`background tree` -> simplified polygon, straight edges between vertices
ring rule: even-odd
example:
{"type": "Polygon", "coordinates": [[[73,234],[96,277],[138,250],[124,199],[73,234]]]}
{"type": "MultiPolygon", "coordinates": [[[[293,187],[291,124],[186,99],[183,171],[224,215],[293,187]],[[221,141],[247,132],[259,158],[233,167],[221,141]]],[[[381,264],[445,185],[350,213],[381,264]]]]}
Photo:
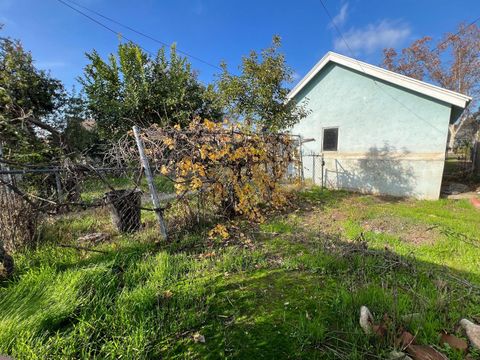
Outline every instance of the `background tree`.
{"type": "MultiPolygon", "coordinates": [[[[36,68],[31,54],[24,49],[20,41],[5,37],[0,37],[0,149],[2,161],[0,168],[8,168],[9,161],[22,164],[27,163],[38,163],[57,160],[63,155],[66,146],[62,132],[59,115],[65,99],[65,91],[61,82],[53,78],[46,72],[36,68]]],[[[0,278],[4,269],[7,276],[13,272],[13,261],[6,251],[11,251],[13,244],[9,235],[14,234],[16,240],[32,239],[35,220],[38,214],[38,209],[34,209],[32,201],[26,201],[17,187],[13,192],[6,191],[6,187],[0,186],[0,222],[2,227],[0,237],[0,278]]],[[[12,178],[8,176],[1,176],[0,182],[6,182],[12,186],[12,178]]]]}
{"type": "Polygon", "coordinates": [[[383,66],[388,69],[420,80],[425,80],[454,91],[474,97],[472,103],[462,117],[454,124],[450,125],[450,134],[449,147],[453,148],[455,141],[455,137],[458,132],[468,120],[478,103],[480,96],[480,28],[474,24],[468,26],[463,23],[460,24],[456,33],[447,33],[432,50],[431,46],[432,38],[427,36],[417,40],[398,54],[393,48],[385,49],[384,54],[383,66]]]}
{"type": "Polygon", "coordinates": [[[233,75],[228,72],[226,64],[222,64],[223,71],[217,82],[221,102],[230,117],[235,120],[241,120],[265,130],[276,131],[289,128],[307,115],[306,109],[286,100],[289,90],[285,84],[291,83],[293,71],[286,65],[285,56],[279,52],[282,43],[278,36],[274,36],[271,47],[262,50],[260,54],[252,50],[248,56],[243,57],[239,75],[233,75]]]}
{"type": "Polygon", "coordinates": [[[58,155],[58,150],[64,147],[65,143],[61,133],[60,121],[58,117],[58,111],[63,105],[65,101],[65,92],[62,83],[58,80],[51,77],[49,73],[35,68],[31,52],[25,51],[20,41],[5,37],[0,37],[0,142],[4,145],[4,156],[14,156],[16,161],[31,161],[54,157],[58,155]]]}
{"type": "Polygon", "coordinates": [[[153,124],[165,125],[174,124],[185,125],[197,116],[214,120],[219,120],[222,115],[220,108],[216,103],[215,96],[212,87],[204,87],[198,80],[187,59],[178,55],[174,45],[170,50],[170,55],[168,59],[164,48],[160,49],[156,57],[153,58],[133,43],[120,44],[116,55],[111,54],[107,61],[102,60],[96,50],[86,55],[90,62],[84,70],[84,77],[80,79],[87,97],[89,109],[97,123],[98,129],[101,137],[106,139],[117,138],[125,133],[135,124],[146,126],[153,124]]]}
{"type": "Polygon", "coordinates": [[[67,99],[63,110],[64,114],[65,122],[64,136],[70,148],[75,154],[92,157],[100,157],[102,153],[102,147],[103,143],[99,137],[96,125],[96,121],[92,117],[87,107],[87,103],[82,94],[77,95],[74,91],[67,99]]]}

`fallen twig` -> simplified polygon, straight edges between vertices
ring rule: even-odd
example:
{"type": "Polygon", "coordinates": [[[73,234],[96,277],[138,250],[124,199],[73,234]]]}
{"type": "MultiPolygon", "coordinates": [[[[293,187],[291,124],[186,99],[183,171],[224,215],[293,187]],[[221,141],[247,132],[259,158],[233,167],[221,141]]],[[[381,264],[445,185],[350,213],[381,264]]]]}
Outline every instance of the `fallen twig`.
{"type": "Polygon", "coordinates": [[[58,244],[59,247],[70,248],[72,248],[80,251],[81,250],[87,251],[100,253],[104,254],[108,254],[108,252],[100,250],[90,248],[86,247],[73,245],[65,244],[58,244]]]}

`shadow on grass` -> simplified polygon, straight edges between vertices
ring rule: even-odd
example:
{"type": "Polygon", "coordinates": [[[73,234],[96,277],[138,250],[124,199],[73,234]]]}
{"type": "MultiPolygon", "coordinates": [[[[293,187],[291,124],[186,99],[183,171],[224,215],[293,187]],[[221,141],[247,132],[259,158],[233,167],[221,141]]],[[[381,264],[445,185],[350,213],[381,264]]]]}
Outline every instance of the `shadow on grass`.
{"type": "MultiPolygon", "coordinates": [[[[418,343],[437,345],[441,330],[454,332],[460,319],[464,317],[475,319],[480,310],[480,277],[476,274],[470,274],[430,263],[417,260],[413,257],[400,256],[388,250],[369,249],[364,242],[346,242],[326,234],[307,243],[305,249],[287,259],[282,252],[269,267],[246,274],[236,274],[223,279],[215,286],[215,296],[209,304],[209,314],[200,331],[207,339],[206,344],[195,344],[190,339],[172,340],[166,357],[184,353],[195,353],[203,358],[228,357],[246,359],[266,357],[271,358],[292,358],[365,359],[382,357],[394,348],[395,331],[403,327],[416,334],[418,343]],[[368,306],[379,323],[386,313],[391,321],[391,330],[386,339],[380,340],[365,336],[358,324],[359,310],[362,305],[368,306]],[[420,314],[412,321],[403,319],[410,314],[420,314]]],[[[450,350],[444,350],[452,359],[463,358],[450,350]]]]}
{"type": "MultiPolygon", "coordinates": [[[[344,200],[349,199],[355,199],[355,198],[368,196],[369,195],[353,191],[343,190],[332,190],[315,186],[314,186],[298,193],[298,199],[301,201],[305,201],[310,204],[316,205],[318,208],[322,209],[335,206],[339,204],[344,200]]],[[[371,197],[373,199],[377,202],[381,202],[393,204],[398,203],[405,202],[408,198],[389,195],[376,195],[371,197]]]]}
{"type": "MultiPolygon", "coordinates": [[[[169,326],[155,330],[143,339],[141,358],[183,358],[184,354],[210,359],[227,357],[249,359],[258,357],[277,358],[342,358],[361,359],[376,358],[392,347],[393,335],[383,342],[364,336],[358,325],[358,312],[361,305],[368,305],[378,321],[386,314],[417,336],[420,343],[437,344],[439,332],[443,329],[453,331],[458,320],[463,317],[472,317],[480,312],[479,286],[460,280],[472,275],[395,254],[390,251],[369,249],[363,242],[344,242],[330,235],[318,234],[318,238],[303,241],[293,238],[284,239],[287,244],[277,244],[264,263],[257,270],[233,271],[218,277],[218,271],[206,271],[198,276],[203,277],[201,294],[190,293],[187,285],[192,279],[188,272],[181,271],[175,280],[177,284],[171,298],[159,302],[159,292],[147,282],[140,281],[125,294],[120,275],[133,270],[142,261],[150,261],[151,265],[143,270],[148,273],[137,275],[148,278],[149,272],[162,265],[151,261],[154,254],[146,247],[133,246],[124,249],[114,257],[100,254],[82,264],[87,269],[114,260],[93,282],[87,276],[78,286],[90,301],[88,307],[66,305],[62,312],[46,317],[35,325],[32,335],[52,334],[36,345],[51,355],[48,349],[49,337],[68,339],[80,321],[96,322],[90,338],[96,341],[88,344],[92,351],[101,353],[101,348],[112,346],[115,336],[122,336],[122,326],[131,333],[141,329],[145,320],[154,325],[169,321],[169,326]],[[130,316],[123,318],[116,305],[126,294],[133,296],[122,311],[130,316]],[[414,323],[401,322],[401,316],[420,312],[420,318],[414,323]],[[191,335],[197,331],[206,337],[206,343],[194,343],[191,335]],[[300,246],[291,253],[290,242],[300,246]],[[142,295],[137,301],[133,294],[140,291],[142,295]]],[[[46,292],[37,297],[18,298],[18,303],[2,304],[2,312],[9,311],[8,307],[30,308],[32,313],[17,313],[21,318],[33,315],[34,308],[55,300],[46,292]]],[[[161,277],[155,280],[160,284],[166,280],[161,277]]],[[[478,285],[480,280],[476,274],[473,278],[478,285]]],[[[80,346],[81,341],[75,341],[74,346],[80,346]]]]}
{"type": "MultiPolygon", "coordinates": [[[[35,350],[39,357],[50,358],[84,357],[167,358],[280,358],[365,359],[383,357],[393,346],[394,330],[382,341],[365,336],[358,325],[358,313],[361,305],[369,306],[378,322],[387,313],[397,328],[403,326],[416,335],[419,343],[437,344],[440,330],[454,331],[460,318],[466,317],[478,322],[480,311],[480,278],[478,273],[469,273],[419,260],[413,256],[401,256],[387,249],[373,249],[361,238],[357,241],[345,241],[338,235],[319,232],[311,233],[291,227],[283,227],[274,235],[263,234],[256,239],[262,246],[262,254],[254,256],[246,252],[223,254],[204,260],[190,256],[202,251],[202,247],[189,246],[203,240],[200,235],[192,235],[178,243],[158,245],[134,237],[107,250],[108,254],[92,253],[86,259],[74,250],[63,249],[58,254],[46,252],[30,264],[27,270],[0,290],[0,323],[7,329],[0,337],[0,350],[21,358],[35,350]],[[195,343],[192,336],[197,332],[205,336],[206,343],[195,343]],[[412,322],[402,320],[402,316],[414,313],[421,314],[412,322]]],[[[331,207],[351,195],[346,192],[313,192],[300,194],[321,207],[331,207]]],[[[449,352],[451,359],[462,358],[449,352]]]]}

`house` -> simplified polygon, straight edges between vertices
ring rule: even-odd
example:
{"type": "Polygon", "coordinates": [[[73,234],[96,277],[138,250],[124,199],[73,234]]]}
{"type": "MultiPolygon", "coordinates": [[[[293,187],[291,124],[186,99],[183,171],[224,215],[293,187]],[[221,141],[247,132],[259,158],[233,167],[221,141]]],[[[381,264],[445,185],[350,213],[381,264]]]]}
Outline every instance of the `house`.
{"type": "Polygon", "coordinates": [[[306,105],[311,112],[291,130],[305,139],[314,137],[314,141],[305,142],[302,146],[304,155],[314,153],[320,157],[304,156],[304,176],[331,188],[340,188],[369,193],[430,199],[439,199],[446,150],[449,124],[454,123],[470,101],[470,97],[451,91],[338,54],[329,51],[292,90],[288,96],[290,101],[306,105]],[[321,156],[325,159],[323,170],[318,160],[321,156]]]}

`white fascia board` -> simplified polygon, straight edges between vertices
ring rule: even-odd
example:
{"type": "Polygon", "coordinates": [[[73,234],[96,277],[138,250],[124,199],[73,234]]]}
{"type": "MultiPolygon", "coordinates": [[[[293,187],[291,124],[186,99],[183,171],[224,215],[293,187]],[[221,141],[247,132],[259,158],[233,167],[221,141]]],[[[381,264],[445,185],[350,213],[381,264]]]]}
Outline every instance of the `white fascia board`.
{"type": "Polygon", "coordinates": [[[332,52],[328,52],[307,74],[291,91],[288,95],[289,100],[295,97],[317,74],[324,67],[330,62],[333,62],[346,67],[366,74],[379,79],[442,101],[458,107],[464,109],[472,99],[471,97],[452,91],[415,79],[369,64],[353,59],[349,57],[332,52]]]}

